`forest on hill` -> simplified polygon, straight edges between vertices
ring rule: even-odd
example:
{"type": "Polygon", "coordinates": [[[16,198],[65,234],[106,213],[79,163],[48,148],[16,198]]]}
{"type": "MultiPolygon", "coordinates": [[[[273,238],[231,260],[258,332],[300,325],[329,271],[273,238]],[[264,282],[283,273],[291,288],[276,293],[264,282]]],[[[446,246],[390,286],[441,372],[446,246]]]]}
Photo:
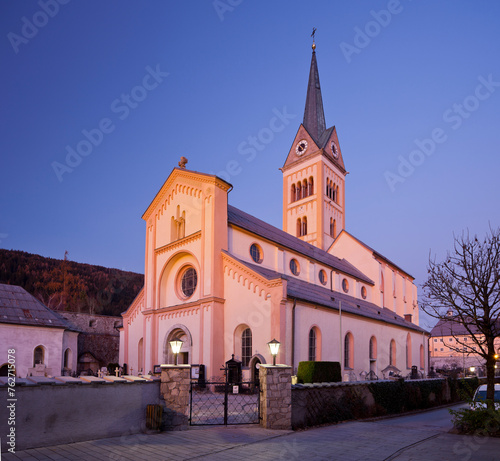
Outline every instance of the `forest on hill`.
{"type": "Polygon", "coordinates": [[[44,304],[54,310],[78,312],[107,315],[119,315],[127,309],[144,284],[144,276],[140,274],[70,261],[66,253],[65,258],[61,260],[49,258],[21,251],[0,249],[0,283],[20,286],[40,300],[44,304]]]}

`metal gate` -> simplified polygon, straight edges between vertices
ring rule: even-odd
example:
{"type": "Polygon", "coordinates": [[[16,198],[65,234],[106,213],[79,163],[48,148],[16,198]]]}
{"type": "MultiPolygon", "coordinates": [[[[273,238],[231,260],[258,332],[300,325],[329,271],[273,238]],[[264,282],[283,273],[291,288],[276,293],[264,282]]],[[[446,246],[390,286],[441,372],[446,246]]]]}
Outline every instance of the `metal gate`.
{"type": "Polygon", "coordinates": [[[199,381],[192,381],[190,391],[190,425],[226,425],[249,424],[258,424],[260,421],[260,394],[258,385],[254,382],[229,383],[225,377],[223,380],[200,383],[199,381]]]}

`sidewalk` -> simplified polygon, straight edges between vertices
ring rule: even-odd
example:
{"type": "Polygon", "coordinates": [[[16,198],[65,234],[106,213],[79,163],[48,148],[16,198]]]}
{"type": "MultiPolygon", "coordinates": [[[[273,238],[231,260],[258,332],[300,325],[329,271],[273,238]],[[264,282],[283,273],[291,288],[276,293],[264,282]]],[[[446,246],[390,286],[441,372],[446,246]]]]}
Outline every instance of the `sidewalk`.
{"type": "Polygon", "coordinates": [[[436,432],[434,428],[420,429],[384,425],[374,422],[353,422],[296,432],[267,430],[256,426],[203,427],[180,432],[169,432],[145,435],[141,434],[68,444],[22,451],[15,454],[2,453],[2,461],[23,460],[101,460],[150,461],[191,460],[195,459],[224,461],[229,460],[311,460],[386,461],[390,460],[405,461],[456,461],[472,459],[487,461],[500,460],[500,439],[487,439],[436,432]]]}

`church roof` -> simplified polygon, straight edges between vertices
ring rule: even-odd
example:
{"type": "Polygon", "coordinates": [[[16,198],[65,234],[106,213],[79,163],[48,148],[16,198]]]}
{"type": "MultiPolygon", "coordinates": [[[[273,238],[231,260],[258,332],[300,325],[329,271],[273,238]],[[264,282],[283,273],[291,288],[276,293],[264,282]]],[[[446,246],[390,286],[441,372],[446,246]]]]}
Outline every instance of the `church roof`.
{"type": "Polygon", "coordinates": [[[306,129],[313,138],[317,143],[321,136],[326,129],[325,119],[318,70],[315,51],[313,50],[312,54],[310,70],[304,115],[303,124],[306,129]]]}
{"type": "Polygon", "coordinates": [[[347,261],[332,255],[321,249],[301,240],[296,237],[230,205],[228,205],[228,223],[239,227],[298,253],[308,258],[313,259],[330,267],[340,272],[344,273],[369,284],[374,285],[373,281],[347,261]]]}
{"type": "Polygon", "coordinates": [[[268,269],[259,265],[249,263],[241,260],[232,255],[230,256],[260,275],[269,280],[280,278],[287,281],[287,295],[291,298],[339,311],[340,305],[340,300],[342,312],[357,315],[374,320],[380,321],[410,329],[427,334],[427,331],[398,315],[390,309],[380,307],[370,302],[350,296],[344,293],[333,291],[328,288],[318,285],[268,269]]]}
{"type": "Polygon", "coordinates": [[[65,319],[60,315],[47,307],[21,287],[13,285],[0,284],[0,323],[14,324],[44,327],[61,328],[74,330],[73,326],[65,319]]]}

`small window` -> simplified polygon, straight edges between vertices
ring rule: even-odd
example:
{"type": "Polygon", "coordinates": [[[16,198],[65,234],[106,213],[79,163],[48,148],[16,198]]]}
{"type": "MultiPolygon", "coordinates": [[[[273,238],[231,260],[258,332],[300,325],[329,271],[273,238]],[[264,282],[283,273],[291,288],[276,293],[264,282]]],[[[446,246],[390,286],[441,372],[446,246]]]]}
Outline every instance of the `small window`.
{"type": "Polygon", "coordinates": [[[451,338],[449,338],[449,341],[452,342],[454,340],[451,338]]]}
{"type": "Polygon", "coordinates": [[[184,298],[188,298],[192,296],[196,288],[197,284],[197,275],[196,270],[192,267],[187,267],[182,273],[180,279],[180,289],[182,294],[184,298]]]}
{"type": "Polygon", "coordinates": [[[95,327],[96,325],[96,321],[97,320],[93,319],[89,321],[89,327],[95,327]]]}
{"type": "Polygon", "coordinates": [[[296,259],[292,259],[289,266],[291,271],[293,275],[299,275],[300,271],[299,263],[298,263],[296,259]]]}
{"type": "Polygon", "coordinates": [[[327,281],[327,276],[325,270],[321,269],[319,272],[319,278],[320,282],[322,285],[326,285],[327,281]]]}
{"type": "Polygon", "coordinates": [[[348,293],[349,291],[349,284],[347,280],[347,279],[344,278],[342,282],[342,288],[345,293],[348,293]]]}
{"type": "Polygon", "coordinates": [[[434,341],[435,342],[439,341],[435,338],[434,341]]]}
{"type": "Polygon", "coordinates": [[[363,299],[366,299],[367,297],[367,291],[365,286],[362,286],[361,291],[361,295],[363,299]]]}
{"type": "Polygon", "coordinates": [[[256,244],[252,244],[250,248],[250,254],[253,261],[257,263],[261,263],[263,259],[262,256],[262,251],[260,247],[256,244]]]}

